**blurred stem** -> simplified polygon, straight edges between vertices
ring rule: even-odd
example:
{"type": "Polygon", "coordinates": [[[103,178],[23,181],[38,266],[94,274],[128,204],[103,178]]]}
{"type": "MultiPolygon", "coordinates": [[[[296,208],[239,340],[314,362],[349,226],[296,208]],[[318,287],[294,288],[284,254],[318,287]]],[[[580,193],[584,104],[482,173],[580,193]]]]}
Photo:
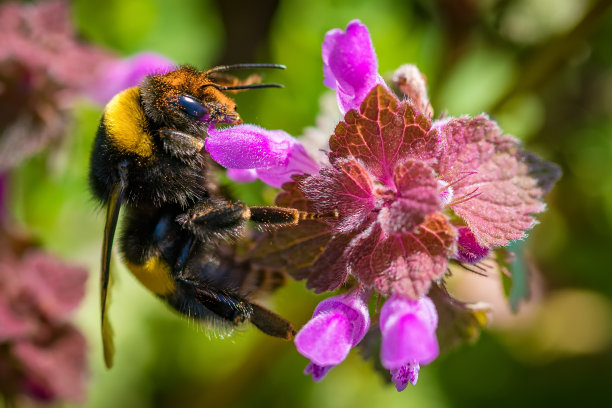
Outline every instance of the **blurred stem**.
{"type": "Polygon", "coordinates": [[[600,0],[595,3],[578,24],[564,35],[537,48],[531,50],[525,59],[519,66],[523,67],[521,75],[517,76],[516,81],[500,98],[489,111],[494,114],[509,100],[515,96],[527,90],[532,90],[542,86],[548,80],[552,78],[554,73],[564,66],[567,60],[592,32],[597,26],[599,21],[604,17],[606,12],[612,4],[612,0],[600,0]]]}

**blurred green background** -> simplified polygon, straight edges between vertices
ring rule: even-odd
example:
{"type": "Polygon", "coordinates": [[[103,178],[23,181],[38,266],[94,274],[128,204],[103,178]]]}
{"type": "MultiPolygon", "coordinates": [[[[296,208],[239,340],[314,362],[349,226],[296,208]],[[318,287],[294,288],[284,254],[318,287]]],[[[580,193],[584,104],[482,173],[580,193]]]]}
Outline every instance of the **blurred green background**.
{"type": "MultiPolygon", "coordinates": [[[[383,74],[388,74],[405,62],[416,63],[426,76],[436,116],[445,111],[452,115],[490,113],[504,130],[522,139],[527,148],[561,165],[565,175],[547,197],[548,209],[528,240],[535,278],[532,301],[514,318],[500,306],[492,324],[474,345],[465,345],[422,368],[418,385],[399,394],[353,352],[346,362],[332,370],[320,384],[301,373],[307,362],[293,346],[247,329],[228,339],[220,339],[174,314],[137,284],[115,259],[116,282],[111,313],[115,328],[117,352],[115,367],[109,372],[103,367],[98,329],[98,265],[104,217],[88,193],[86,181],[88,158],[101,109],[85,102],[78,105],[70,134],[59,153],[37,155],[12,173],[10,204],[14,217],[36,235],[47,249],[91,269],[87,298],[76,319],[89,338],[91,369],[87,407],[126,406],[351,407],[386,406],[451,407],[500,406],[599,406],[608,400],[612,374],[612,14],[609,1],[565,0],[439,0],[431,1],[285,0],[243,1],[183,0],[108,0],[104,2],[74,0],[73,18],[82,38],[126,56],[144,50],[159,52],[176,61],[204,68],[223,63],[270,62],[287,64],[287,71],[266,73],[266,82],[282,82],[286,89],[251,92],[236,97],[244,121],[300,135],[305,127],[314,126],[323,87],[320,48],[325,32],[359,17],[369,28],[383,74]]],[[[307,320],[320,297],[307,292],[302,282],[293,282],[270,299],[270,306],[299,326],[307,320]]],[[[501,290],[494,278],[468,278],[471,285],[457,284],[467,296],[498,301],[501,290]]],[[[239,196],[250,204],[262,203],[274,196],[274,190],[258,183],[234,188],[239,196]]]]}

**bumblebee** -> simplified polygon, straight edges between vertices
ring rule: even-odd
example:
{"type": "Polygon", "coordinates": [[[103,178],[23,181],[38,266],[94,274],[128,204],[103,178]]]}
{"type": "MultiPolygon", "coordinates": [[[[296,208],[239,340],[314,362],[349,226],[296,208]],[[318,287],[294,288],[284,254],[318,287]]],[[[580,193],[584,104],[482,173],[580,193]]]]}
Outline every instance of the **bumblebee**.
{"type": "Polygon", "coordinates": [[[285,68],[279,64],[242,64],[217,67],[204,72],[185,65],[169,73],[147,76],[140,85],[119,93],[106,106],[98,128],[91,157],[89,177],[91,190],[107,209],[102,250],[101,299],[102,333],[105,363],[110,369],[113,359],[112,332],[107,313],[107,293],[109,286],[111,252],[120,209],[124,208],[123,230],[120,239],[120,251],[127,267],[144,286],[181,314],[216,327],[232,328],[249,321],[265,334],[289,340],[296,333],[289,322],[251,300],[259,284],[250,287],[245,283],[253,279],[248,261],[238,261],[232,252],[220,247],[220,243],[235,240],[244,234],[246,221],[250,220],[264,225],[291,225],[310,215],[292,209],[275,207],[252,207],[227,198],[212,178],[210,158],[203,149],[207,127],[220,123],[233,124],[241,123],[235,103],[225,92],[279,86],[275,84],[260,84],[257,75],[242,81],[226,73],[231,70],[246,68],[285,68]]]}

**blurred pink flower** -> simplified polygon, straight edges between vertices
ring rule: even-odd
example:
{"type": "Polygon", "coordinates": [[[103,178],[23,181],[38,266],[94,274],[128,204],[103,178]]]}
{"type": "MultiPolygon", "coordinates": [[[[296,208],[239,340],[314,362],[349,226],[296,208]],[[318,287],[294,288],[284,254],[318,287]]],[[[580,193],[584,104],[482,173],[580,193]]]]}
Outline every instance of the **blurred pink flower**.
{"type": "Polygon", "coordinates": [[[3,247],[0,251],[0,394],[13,401],[21,394],[42,401],[66,401],[79,402],[83,400],[87,373],[86,358],[86,341],[82,334],[67,321],[84,296],[87,274],[84,269],[67,265],[54,257],[36,250],[29,250],[21,257],[3,247]]]}
{"type": "Polygon", "coordinates": [[[89,96],[100,103],[105,103],[115,93],[126,87],[135,85],[145,74],[158,71],[169,65],[168,59],[151,54],[142,54],[131,59],[123,60],[102,48],[79,41],[70,17],[69,2],[62,0],[28,3],[9,2],[0,5],[0,104],[0,172],[15,166],[22,160],[59,141],[66,134],[70,116],[70,109],[79,97],[89,96]]]}
{"type": "Polygon", "coordinates": [[[108,61],[102,68],[100,74],[85,91],[90,98],[103,105],[107,103],[114,95],[125,89],[136,86],[148,75],[163,74],[176,69],[176,64],[167,58],[158,54],[150,52],[143,52],[124,59],[113,59],[108,61]]]}

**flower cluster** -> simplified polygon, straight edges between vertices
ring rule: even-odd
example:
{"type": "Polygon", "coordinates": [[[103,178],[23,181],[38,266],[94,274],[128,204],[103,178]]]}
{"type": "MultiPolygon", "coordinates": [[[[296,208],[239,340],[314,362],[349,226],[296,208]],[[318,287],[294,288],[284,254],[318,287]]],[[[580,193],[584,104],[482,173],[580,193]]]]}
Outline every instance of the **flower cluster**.
{"type": "Polygon", "coordinates": [[[295,228],[275,231],[266,243],[255,250],[253,255],[262,265],[286,269],[295,279],[306,279],[308,287],[318,292],[332,291],[347,283],[356,281],[355,287],[345,294],[324,300],[316,309],[311,320],[300,330],[295,341],[298,351],[312,360],[305,371],[318,381],[335,365],[342,361],[367,332],[370,319],[366,301],[373,292],[387,298],[379,313],[380,361],[389,371],[399,391],[416,382],[420,365],[430,363],[440,352],[437,338],[438,312],[430,297],[432,292],[441,293],[452,300],[444,288],[443,278],[451,262],[476,263],[485,258],[491,250],[523,237],[536,222],[534,215],[546,208],[541,198],[559,176],[558,167],[521,150],[518,140],[502,133],[496,123],[485,115],[434,120],[424,78],[414,65],[404,65],[394,73],[393,81],[403,94],[401,101],[387,86],[377,71],[377,59],[366,27],[358,21],[351,21],[344,32],[336,28],[328,33],[323,44],[324,84],[336,91],[338,107],[345,115],[330,138],[327,160],[305,160],[300,143],[282,131],[270,131],[245,125],[219,131],[212,128],[205,147],[216,161],[231,169],[245,169],[267,181],[264,175],[272,170],[278,176],[271,185],[283,185],[276,204],[324,214],[338,214],[335,219],[305,221],[295,228]],[[313,163],[319,163],[317,171],[313,171],[313,163]]]}
{"type": "Polygon", "coordinates": [[[8,400],[12,401],[20,395],[26,395],[34,399],[45,402],[66,400],[78,402],[83,400],[87,373],[86,358],[86,341],[82,334],[66,321],[84,297],[87,274],[84,269],[66,265],[48,254],[30,249],[21,255],[12,251],[8,236],[3,235],[0,239],[4,247],[0,250],[0,333],[0,393],[8,400]]]}
{"type": "Polygon", "coordinates": [[[105,103],[118,91],[137,84],[146,74],[168,69],[171,65],[170,61],[154,54],[146,53],[124,60],[98,47],[80,42],[71,23],[68,1],[63,0],[32,3],[6,2],[0,6],[0,118],[0,172],[12,168],[25,158],[56,142],[65,135],[70,116],[70,107],[77,98],[87,96],[99,103],[105,103]]]}

